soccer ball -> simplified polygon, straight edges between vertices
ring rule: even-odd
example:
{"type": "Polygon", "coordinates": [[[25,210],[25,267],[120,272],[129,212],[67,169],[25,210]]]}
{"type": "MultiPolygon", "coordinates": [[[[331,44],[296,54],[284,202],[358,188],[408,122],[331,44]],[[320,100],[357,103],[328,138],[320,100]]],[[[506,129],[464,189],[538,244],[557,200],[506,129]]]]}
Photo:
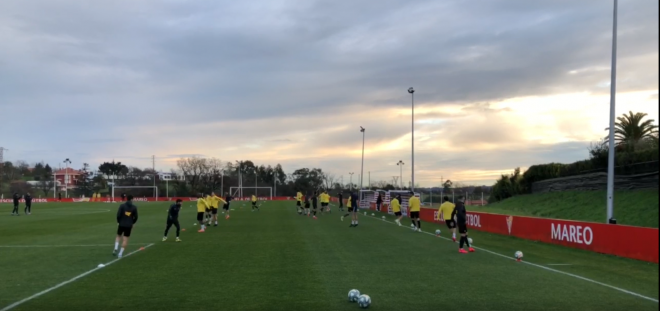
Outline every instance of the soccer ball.
{"type": "Polygon", "coordinates": [[[348,294],[348,298],[349,302],[357,302],[359,297],[360,297],[360,293],[359,290],[355,289],[351,289],[348,294]]]}
{"type": "Polygon", "coordinates": [[[370,296],[363,294],[364,295],[360,295],[357,302],[358,302],[359,307],[363,308],[367,308],[370,306],[371,302],[370,296]]]}
{"type": "Polygon", "coordinates": [[[441,230],[439,229],[438,228],[435,232],[436,235],[440,235],[441,234],[441,230]]]}
{"type": "Polygon", "coordinates": [[[375,216],[375,213],[372,213],[371,216],[375,216]]]}
{"type": "Polygon", "coordinates": [[[468,238],[468,242],[471,246],[473,243],[473,242],[472,238],[468,238]]]}
{"type": "Polygon", "coordinates": [[[364,212],[364,215],[367,215],[367,212],[364,212]]]}
{"type": "Polygon", "coordinates": [[[413,224],[410,225],[411,228],[415,228],[415,225],[413,224]]]}
{"type": "Polygon", "coordinates": [[[520,251],[516,251],[514,257],[515,255],[515,258],[519,260],[523,258],[523,253],[520,251]]]}
{"type": "Polygon", "coordinates": [[[385,220],[387,218],[384,216],[382,216],[382,219],[385,220]]]}

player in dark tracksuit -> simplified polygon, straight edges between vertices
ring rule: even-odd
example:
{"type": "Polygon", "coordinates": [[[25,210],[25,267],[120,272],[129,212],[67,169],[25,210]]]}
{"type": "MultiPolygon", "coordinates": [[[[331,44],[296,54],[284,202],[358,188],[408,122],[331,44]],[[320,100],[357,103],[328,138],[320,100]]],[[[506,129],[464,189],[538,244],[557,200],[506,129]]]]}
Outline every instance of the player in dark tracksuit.
{"type": "Polygon", "coordinates": [[[338,194],[338,202],[339,206],[338,207],[339,211],[343,211],[344,210],[343,201],[343,195],[340,191],[338,194]]]}
{"type": "Polygon", "coordinates": [[[313,218],[315,219],[318,217],[316,217],[318,205],[318,195],[316,191],[313,194],[313,196],[311,198],[313,213],[313,218]]]}
{"type": "Polygon", "coordinates": [[[26,215],[30,215],[31,214],[31,210],[32,198],[30,194],[31,193],[27,193],[24,197],[25,203],[26,204],[25,207],[24,211],[26,215]]]}
{"type": "Polygon", "coordinates": [[[462,248],[466,243],[470,253],[476,251],[470,245],[468,240],[467,227],[467,213],[464,202],[462,198],[458,200],[451,219],[454,219],[454,216],[456,216],[456,221],[458,228],[458,230],[461,236],[460,240],[459,253],[468,253],[462,248]]]}
{"type": "Polygon", "coordinates": [[[380,193],[379,192],[376,202],[377,211],[381,212],[381,206],[383,202],[382,194],[380,193]]]}
{"type": "Polygon", "coordinates": [[[19,205],[20,195],[19,197],[18,193],[14,193],[13,196],[13,203],[14,207],[12,213],[12,215],[20,216],[19,211],[19,205]]]}
{"type": "Polygon", "coordinates": [[[182,199],[177,199],[176,203],[170,206],[168,213],[166,228],[164,233],[163,242],[167,240],[168,231],[173,224],[176,228],[176,243],[181,241],[179,237],[180,231],[180,225],[178,220],[178,216],[181,208],[182,203],[182,199]]]}
{"type": "Polygon", "coordinates": [[[117,234],[115,242],[115,248],[112,255],[117,254],[118,259],[121,258],[126,247],[133,227],[138,219],[138,211],[136,206],[132,204],[133,196],[129,194],[126,198],[126,202],[120,205],[118,209],[117,216],[117,221],[118,225],[117,234]],[[119,247],[119,243],[122,238],[123,235],[122,247],[118,254],[117,253],[119,247]]]}

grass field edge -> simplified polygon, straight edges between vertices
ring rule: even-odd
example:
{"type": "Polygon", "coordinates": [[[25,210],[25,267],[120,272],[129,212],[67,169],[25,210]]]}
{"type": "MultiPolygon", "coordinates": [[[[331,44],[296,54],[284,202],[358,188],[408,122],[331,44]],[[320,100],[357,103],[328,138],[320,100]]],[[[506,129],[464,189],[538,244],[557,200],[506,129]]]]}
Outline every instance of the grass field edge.
{"type": "MultiPolygon", "coordinates": [[[[660,303],[658,299],[650,297],[631,291],[611,285],[594,280],[589,278],[566,272],[554,269],[538,264],[526,261],[520,261],[522,263],[539,268],[544,270],[561,274],[588,282],[605,287],[627,294],[643,299],[651,301],[656,303],[660,303]]],[[[516,260],[510,256],[509,256],[492,251],[479,247],[474,247],[474,248],[496,256],[504,258],[510,260],[516,260]]],[[[388,220],[379,219],[377,216],[365,215],[364,216],[377,220],[391,224],[396,225],[396,223],[388,220]]],[[[422,233],[436,237],[433,233],[422,231],[422,233]]],[[[445,237],[438,237],[444,240],[450,241],[452,240],[445,237]]],[[[410,230],[408,227],[404,227],[404,229],[410,230]]]]}
{"type": "MultiPolygon", "coordinates": [[[[56,285],[37,293],[30,296],[0,309],[0,311],[8,311],[13,309],[21,305],[34,299],[44,295],[50,292],[66,285],[74,282],[97,271],[115,263],[120,260],[135,254],[143,249],[138,249],[125,255],[121,258],[117,258],[109,262],[105,263],[103,267],[97,267],[76,276],[66,281],[60,283],[56,285]]],[[[143,247],[146,249],[156,244],[155,243],[151,243],[143,247]]]]}

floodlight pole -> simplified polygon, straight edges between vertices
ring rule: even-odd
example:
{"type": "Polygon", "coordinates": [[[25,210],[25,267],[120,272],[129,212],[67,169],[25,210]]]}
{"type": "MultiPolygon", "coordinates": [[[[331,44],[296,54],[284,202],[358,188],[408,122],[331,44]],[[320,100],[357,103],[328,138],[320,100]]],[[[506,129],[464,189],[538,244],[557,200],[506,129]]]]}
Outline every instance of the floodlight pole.
{"type": "Polygon", "coordinates": [[[365,133],[366,129],[361,126],[360,127],[360,131],[361,131],[363,135],[362,154],[361,170],[360,179],[360,190],[364,189],[363,188],[363,173],[364,157],[364,153],[365,137],[365,133]]]}
{"type": "Polygon", "coordinates": [[[616,84],[616,66],[617,44],[617,24],[618,4],[618,0],[614,0],[613,21],[612,50],[611,70],[610,105],[609,136],[608,170],[607,181],[607,218],[605,222],[614,223],[613,214],[614,179],[615,145],[615,137],[614,133],[615,129],[615,106],[616,84]]]}
{"type": "Polygon", "coordinates": [[[401,159],[397,164],[400,168],[400,173],[399,180],[400,190],[404,189],[403,188],[402,179],[402,170],[404,163],[401,159]]]}
{"type": "Polygon", "coordinates": [[[65,186],[65,197],[68,198],[68,164],[72,163],[69,158],[67,158],[62,162],[64,162],[66,166],[65,171],[65,178],[64,182],[65,186]]]}
{"type": "Polygon", "coordinates": [[[412,131],[411,132],[411,161],[412,159],[411,168],[411,188],[410,190],[414,192],[414,158],[415,160],[414,151],[414,94],[415,90],[411,86],[408,90],[408,91],[411,95],[411,106],[412,104],[411,117],[412,117],[411,122],[412,131]]]}

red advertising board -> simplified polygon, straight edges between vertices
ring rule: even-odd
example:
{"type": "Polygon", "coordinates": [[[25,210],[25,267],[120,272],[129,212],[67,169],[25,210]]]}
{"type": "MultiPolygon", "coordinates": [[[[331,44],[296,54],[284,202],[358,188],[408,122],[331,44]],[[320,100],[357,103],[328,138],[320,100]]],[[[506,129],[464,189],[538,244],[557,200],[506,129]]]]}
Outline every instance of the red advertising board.
{"type": "MultiPolygon", "coordinates": [[[[110,202],[113,200],[109,198],[100,198],[96,199],[86,198],[67,198],[60,200],[53,198],[34,198],[32,202],[35,203],[62,202],[110,202]]],[[[183,201],[195,201],[198,199],[194,197],[171,197],[167,198],[163,197],[158,198],[148,197],[136,197],[133,202],[167,202],[174,201],[180,199],[183,201]]],[[[258,197],[258,201],[285,200],[289,200],[293,198],[289,197],[258,197]]],[[[248,201],[252,199],[248,197],[243,198],[233,198],[234,201],[248,201]]],[[[0,199],[0,203],[13,203],[13,199],[0,199]]],[[[121,200],[118,196],[115,200],[117,202],[121,200]]],[[[25,201],[21,199],[19,202],[24,203],[25,201]]]]}
{"type": "MultiPolygon", "coordinates": [[[[595,252],[657,263],[659,259],[659,229],[587,222],[505,215],[476,212],[468,212],[468,227],[475,230],[511,236],[520,238],[587,250],[595,252]]],[[[438,211],[430,209],[423,209],[420,216],[425,221],[434,221],[438,211]]]]}

